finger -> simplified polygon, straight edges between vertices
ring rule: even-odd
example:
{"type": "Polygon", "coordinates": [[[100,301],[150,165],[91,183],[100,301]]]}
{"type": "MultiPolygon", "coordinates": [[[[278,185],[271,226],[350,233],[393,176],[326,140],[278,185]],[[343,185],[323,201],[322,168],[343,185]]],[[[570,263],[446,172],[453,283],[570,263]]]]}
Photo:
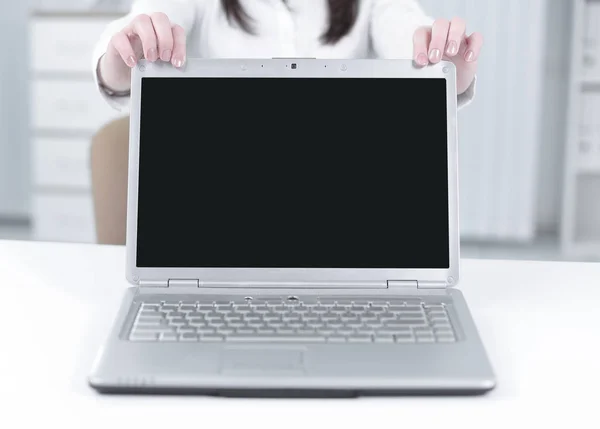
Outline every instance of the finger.
{"type": "Polygon", "coordinates": [[[111,53],[120,56],[127,66],[132,68],[136,65],[137,61],[136,55],[132,45],[129,39],[125,33],[121,31],[115,34],[111,39],[108,50],[110,54],[111,53]]]}
{"type": "Polygon", "coordinates": [[[174,25],[172,29],[173,43],[173,52],[171,61],[174,66],[178,68],[182,67],[184,65],[186,58],[186,37],[184,29],[178,25],[174,25]]]}
{"type": "Polygon", "coordinates": [[[466,23],[463,19],[459,18],[455,18],[450,22],[450,27],[448,33],[448,43],[447,41],[445,52],[448,57],[453,57],[457,55],[464,40],[466,35],[466,23]]]}
{"type": "Polygon", "coordinates": [[[479,58],[481,50],[483,46],[483,37],[480,33],[476,32],[469,36],[466,40],[467,48],[464,57],[465,61],[470,62],[476,62],[479,58]]]}
{"type": "Polygon", "coordinates": [[[144,55],[146,59],[153,62],[158,59],[157,40],[153,25],[151,18],[147,15],[142,14],[136,17],[131,24],[130,31],[134,34],[138,36],[142,43],[144,55]]]}
{"type": "Polygon", "coordinates": [[[425,27],[421,27],[415,31],[413,38],[414,54],[414,59],[417,64],[421,66],[425,66],[429,64],[428,53],[428,48],[431,38],[431,28],[425,27]]]}
{"type": "Polygon", "coordinates": [[[432,27],[432,34],[431,41],[428,52],[429,62],[434,64],[439,63],[442,59],[443,52],[445,51],[449,31],[450,27],[450,22],[444,19],[440,19],[435,21],[432,27]]]}
{"type": "Polygon", "coordinates": [[[167,62],[171,61],[173,46],[173,38],[170,20],[169,19],[166,14],[159,12],[158,13],[154,13],[150,16],[158,42],[158,51],[160,59],[167,62]]]}

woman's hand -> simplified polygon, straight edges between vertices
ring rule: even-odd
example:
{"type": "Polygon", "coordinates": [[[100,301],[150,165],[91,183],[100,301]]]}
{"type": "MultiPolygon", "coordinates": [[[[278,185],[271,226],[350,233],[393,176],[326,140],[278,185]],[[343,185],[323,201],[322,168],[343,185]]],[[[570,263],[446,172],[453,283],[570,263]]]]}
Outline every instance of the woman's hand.
{"type": "Polygon", "coordinates": [[[421,27],[414,33],[414,58],[416,63],[421,66],[438,63],[444,59],[453,62],[457,69],[457,90],[459,94],[467,90],[473,81],[476,73],[479,56],[483,45],[483,38],[481,34],[476,32],[467,37],[465,21],[459,18],[455,18],[451,21],[440,19],[435,21],[432,27],[421,27]]]}
{"type": "Polygon", "coordinates": [[[137,16],[123,29],[114,35],[110,41],[106,52],[100,60],[99,69],[99,77],[106,86],[115,91],[124,91],[130,89],[131,70],[137,63],[139,59],[144,58],[151,62],[160,61],[170,62],[176,67],[182,67],[186,58],[186,37],[184,29],[178,25],[173,25],[167,16],[163,13],[154,13],[150,15],[141,14],[137,16]]]}

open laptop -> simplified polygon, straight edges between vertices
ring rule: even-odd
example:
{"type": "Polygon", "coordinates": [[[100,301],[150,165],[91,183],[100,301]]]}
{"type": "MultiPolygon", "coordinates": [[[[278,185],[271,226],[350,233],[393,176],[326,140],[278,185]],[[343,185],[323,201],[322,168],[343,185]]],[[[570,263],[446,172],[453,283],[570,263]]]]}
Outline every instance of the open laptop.
{"type": "Polygon", "coordinates": [[[494,388],[495,377],[462,294],[455,287],[459,280],[459,237],[455,68],[448,62],[418,70],[410,60],[190,60],[183,71],[165,64],[141,62],[133,72],[130,140],[127,243],[127,279],[135,286],[128,290],[110,337],[100,352],[88,382],[100,392],[160,392],[235,395],[345,396],[418,393],[477,394],[494,388]]]}

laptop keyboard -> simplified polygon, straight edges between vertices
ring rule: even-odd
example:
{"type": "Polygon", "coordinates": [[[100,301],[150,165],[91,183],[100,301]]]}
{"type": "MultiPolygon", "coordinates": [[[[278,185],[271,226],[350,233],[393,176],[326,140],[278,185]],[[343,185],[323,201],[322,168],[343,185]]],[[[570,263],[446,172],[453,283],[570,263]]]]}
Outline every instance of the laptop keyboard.
{"type": "Polygon", "coordinates": [[[451,343],[458,340],[444,304],[430,304],[418,301],[396,300],[343,299],[337,298],[327,299],[323,298],[312,301],[301,300],[295,297],[290,297],[284,300],[280,298],[272,299],[213,300],[189,302],[175,301],[147,302],[140,305],[129,335],[130,341],[193,342],[240,342],[337,343],[451,343]]]}

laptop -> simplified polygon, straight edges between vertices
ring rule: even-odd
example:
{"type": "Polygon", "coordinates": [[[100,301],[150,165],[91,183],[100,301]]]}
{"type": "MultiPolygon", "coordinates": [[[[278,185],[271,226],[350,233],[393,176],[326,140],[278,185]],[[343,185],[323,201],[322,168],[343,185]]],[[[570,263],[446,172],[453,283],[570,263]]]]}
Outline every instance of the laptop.
{"type": "Polygon", "coordinates": [[[127,290],[110,336],[97,357],[88,383],[104,393],[189,393],[230,396],[337,396],[429,394],[481,394],[495,387],[495,376],[459,285],[459,246],[456,77],[454,65],[445,62],[422,69],[405,60],[230,59],[218,60],[191,59],[183,71],[161,63],[140,62],[132,73],[127,233],[127,279],[133,286],[127,290]]]}

